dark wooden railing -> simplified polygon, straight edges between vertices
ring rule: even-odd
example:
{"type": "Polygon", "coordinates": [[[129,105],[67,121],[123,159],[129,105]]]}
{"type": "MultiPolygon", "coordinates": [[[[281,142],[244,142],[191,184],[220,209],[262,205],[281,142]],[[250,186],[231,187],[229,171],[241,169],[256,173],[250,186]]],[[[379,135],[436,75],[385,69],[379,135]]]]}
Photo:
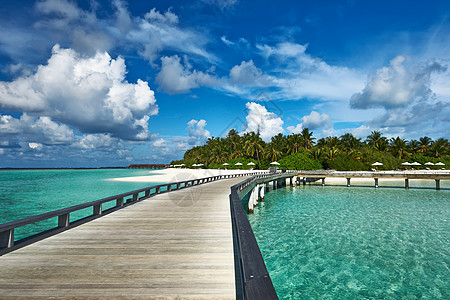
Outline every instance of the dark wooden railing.
{"type": "Polygon", "coordinates": [[[241,201],[241,197],[253,189],[258,184],[283,179],[294,176],[295,172],[288,172],[284,173],[259,174],[245,180],[231,187],[230,201],[233,235],[236,281],[236,299],[278,299],[277,295],[252,229],[241,201]]]}
{"type": "Polygon", "coordinates": [[[94,201],[73,206],[14,221],[8,222],[0,225],[0,255],[7,253],[48,237],[85,223],[117,210],[140,201],[151,197],[155,195],[186,188],[223,179],[240,177],[261,174],[260,172],[220,175],[197,179],[164,184],[149,187],[109,197],[94,201]],[[57,227],[42,231],[31,235],[16,241],[14,239],[14,233],[15,229],[24,226],[51,219],[57,217],[57,227]],[[92,214],[74,221],[70,221],[71,214],[77,211],[92,208],[92,214]],[[107,209],[103,210],[103,204],[114,202],[114,206],[107,209]]]}

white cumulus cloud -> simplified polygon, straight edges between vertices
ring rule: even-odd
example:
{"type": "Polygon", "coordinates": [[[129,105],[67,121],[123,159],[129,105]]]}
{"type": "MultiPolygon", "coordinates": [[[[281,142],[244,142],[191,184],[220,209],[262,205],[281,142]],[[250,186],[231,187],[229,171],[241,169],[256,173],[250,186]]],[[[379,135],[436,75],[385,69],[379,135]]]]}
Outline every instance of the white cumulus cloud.
{"type": "Polygon", "coordinates": [[[191,145],[203,145],[210,136],[210,132],[204,128],[207,124],[205,120],[203,119],[197,120],[193,119],[187,123],[188,127],[187,127],[189,134],[189,138],[188,143],[191,145]]]}
{"type": "Polygon", "coordinates": [[[206,73],[201,71],[193,70],[191,65],[189,63],[186,56],[184,58],[184,64],[181,63],[181,58],[176,55],[169,57],[165,56],[161,58],[162,65],[161,70],[158,74],[156,79],[160,88],[170,94],[176,94],[189,92],[192,88],[197,88],[201,86],[213,86],[217,85],[219,81],[214,74],[206,73]]]}
{"type": "Polygon", "coordinates": [[[253,102],[246,103],[246,108],[248,109],[248,113],[246,117],[247,123],[246,128],[242,133],[255,132],[260,132],[261,138],[265,141],[269,141],[271,137],[279,133],[285,132],[282,126],[284,122],[279,116],[274,113],[270,112],[263,106],[257,103],[253,102]]]}
{"type": "Polygon", "coordinates": [[[263,74],[262,70],[255,66],[253,60],[247,61],[249,62],[242,61],[240,65],[237,65],[232,68],[230,72],[230,83],[243,86],[266,86],[270,84],[272,80],[269,76],[263,74]]]}
{"type": "Polygon", "coordinates": [[[145,140],[151,137],[148,128],[148,117],[158,113],[154,92],[149,88],[148,83],[138,79],[136,84],[126,82],[125,78],[126,70],[125,62],[122,58],[112,59],[107,52],[98,53],[90,57],[85,57],[70,49],[63,49],[56,45],[52,51],[52,55],[48,61],[47,65],[40,65],[35,73],[29,76],[19,78],[11,82],[0,82],[0,107],[4,109],[16,110],[31,114],[48,117],[52,119],[77,128],[82,133],[109,133],[120,138],[130,140],[145,140]]]}
{"type": "Polygon", "coordinates": [[[427,99],[431,96],[432,92],[430,88],[430,79],[431,73],[445,70],[445,68],[436,62],[419,67],[406,65],[406,58],[400,55],[392,59],[389,66],[380,68],[370,75],[367,85],[362,92],[354,94],[350,99],[350,103],[353,108],[358,108],[363,109],[377,107],[382,107],[387,109],[391,109],[406,106],[412,103],[422,101],[427,99]]]}
{"type": "Polygon", "coordinates": [[[302,117],[302,121],[303,127],[307,128],[311,130],[317,129],[320,128],[328,128],[332,126],[332,122],[331,121],[330,116],[325,113],[321,114],[315,111],[312,111],[309,115],[302,117]]]}

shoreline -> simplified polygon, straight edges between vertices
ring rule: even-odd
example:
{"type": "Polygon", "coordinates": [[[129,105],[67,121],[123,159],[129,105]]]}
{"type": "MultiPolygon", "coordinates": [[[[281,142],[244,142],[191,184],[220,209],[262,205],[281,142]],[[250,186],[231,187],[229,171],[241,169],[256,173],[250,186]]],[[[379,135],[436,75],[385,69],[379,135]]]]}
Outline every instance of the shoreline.
{"type": "Polygon", "coordinates": [[[112,178],[107,180],[113,181],[132,182],[144,182],[165,183],[182,181],[207,177],[223,175],[234,174],[239,174],[251,172],[259,172],[263,173],[268,171],[266,170],[236,170],[214,169],[176,169],[170,168],[172,169],[149,170],[148,173],[152,175],[144,176],[125,177],[119,178],[112,178]]]}

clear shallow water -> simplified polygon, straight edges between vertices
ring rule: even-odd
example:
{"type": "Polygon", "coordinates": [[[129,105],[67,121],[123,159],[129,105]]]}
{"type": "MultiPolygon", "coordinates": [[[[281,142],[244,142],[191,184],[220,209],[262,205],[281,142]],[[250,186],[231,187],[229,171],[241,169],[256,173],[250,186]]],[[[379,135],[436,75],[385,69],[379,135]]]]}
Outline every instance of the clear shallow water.
{"type": "Polygon", "coordinates": [[[280,299],[450,299],[450,270],[450,190],[390,189],[307,186],[303,187],[280,189],[266,193],[266,201],[256,209],[254,214],[248,216],[273,282],[280,299]]]}
{"type": "MultiPolygon", "coordinates": [[[[156,184],[141,182],[123,182],[106,180],[112,178],[149,175],[147,170],[113,169],[96,169],[94,170],[0,170],[0,223],[16,220],[62,208],[91,201],[142,188],[156,184]]],[[[20,228],[15,232],[16,240],[24,236],[42,229],[56,226],[56,218],[20,228]]],[[[79,218],[92,212],[92,208],[80,213],[79,218]]]]}

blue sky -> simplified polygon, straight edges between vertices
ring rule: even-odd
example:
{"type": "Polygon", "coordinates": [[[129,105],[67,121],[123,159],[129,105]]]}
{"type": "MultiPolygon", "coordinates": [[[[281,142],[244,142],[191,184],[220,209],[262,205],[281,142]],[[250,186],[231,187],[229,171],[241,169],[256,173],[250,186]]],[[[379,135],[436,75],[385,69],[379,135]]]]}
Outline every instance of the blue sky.
{"type": "Polygon", "coordinates": [[[185,150],[205,142],[208,137],[225,135],[231,127],[243,132],[260,130],[266,142],[277,133],[289,134],[309,127],[316,138],[341,135],[347,131],[363,139],[374,130],[381,130],[385,136],[415,139],[426,135],[432,138],[449,137],[450,113],[449,63],[450,57],[450,3],[445,1],[276,1],[210,0],[184,1],[79,1],[57,0],[23,1],[2,1],[0,10],[0,167],[80,167],[125,166],[131,163],[165,163],[181,158],[185,150]]]}

